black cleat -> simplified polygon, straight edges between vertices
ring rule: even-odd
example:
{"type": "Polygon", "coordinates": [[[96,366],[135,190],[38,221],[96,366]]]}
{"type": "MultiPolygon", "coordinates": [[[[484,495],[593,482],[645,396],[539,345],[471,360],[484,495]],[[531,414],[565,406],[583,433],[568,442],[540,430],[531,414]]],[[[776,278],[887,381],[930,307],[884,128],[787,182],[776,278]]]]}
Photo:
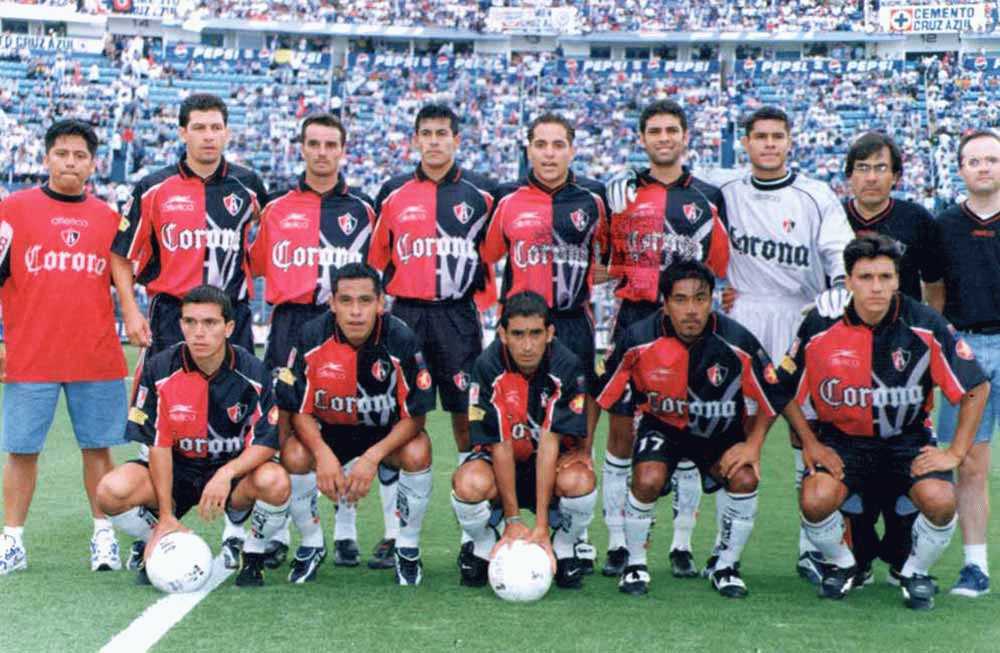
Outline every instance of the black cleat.
{"type": "Polygon", "coordinates": [[[126,569],[131,570],[136,570],[141,569],[144,565],[144,560],[145,542],[141,540],[137,540],[132,543],[127,561],[125,565],[126,569]]]}
{"type": "MultiPolygon", "coordinates": [[[[886,583],[895,587],[900,587],[903,577],[899,569],[890,566],[888,575],[886,578],[886,583]]],[[[934,587],[934,593],[937,594],[940,592],[940,588],[936,581],[938,579],[932,575],[926,577],[930,580],[934,587]]]]}
{"type": "Polygon", "coordinates": [[[248,553],[244,552],[242,556],[242,566],[234,584],[239,587],[259,587],[264,585],[263,573],[265,554],[261,553],[248,553]]]}
{"type": "Polygon", "coordinates": [[[626,568],[629,556],[627,548],[623,547],[613,549],[608,549],[606,561],[602,569],[602,575],[609,577],[618,577],[622,575],[626,568]]]}
{"type": "Polygon", "coordinates": [[[669,557],[671,564],[672,575],[677,578],[695,578],[700,575],[694,563],[694,559],[692,553],[686,550],[676,549],[669,552],[669,557]]]}
{"type": "Polygon", "coordinates": [[[646,565],[630,565],[625,568],[619,580],[618,587],[620,592],[634,596],[641,596],[647,594],[650,577],[646,565]]]}
{"type": "Polygon", "coordinates": [[[228,569],[236,569],[240,567],[242,550],[244,540],[236,537],[231,537],[226,539],[222,542],[221,555],[222,553],[224,567],[228,569]]]}
{"type": "Polygon", "coordinates": [[[937,586],[931,577],[923,575],[914,574],[912,577],[901,577],[901,588],[905,605],[909,608],[916,610],[931,610],[934,606],[934,596],[936,592],[937,586]]]}
{"type": "Polygon", "coordinates": [[[824,563],[819,553],[809,551],[801,554],[797,562],[796,567],[797,574],[811,584],[818,586],[822,583],[824,563]]]}
{"type": "Polygon", "coordinates": [[[582,582],[584,574],[580,560],[575,557],[557,559],[557,566],[555,578],[555,582],[558,587],[565,589],[578,589],[582,587],[582,582]]]}
{"type": "Polygon", "coordinates": [[[264,566],[269,569],[279,569],[286,561],[289,548],[286,544],[272,540],[268,543],[267,548],[264,553],[264,566]]]}
{"type": "Polygon", "coordinates": [[[715,569],[718,562],[718,555],[714,553],[707,559],[703,568],[700,573],[701,577],[706,579],[710,578],[712,573],[715,569]]]}
{"type": "Polygon", "coordinates": [[[593,575],[594,573],[597,554],[596,548],[587,541],[581,539],[576,542],[574,546],[574,555],[580,563],[581,573],[584,575],[593,575]]]}
{"type": "Polygon", "coordinates": [[[853,589],[862,589],[865,585],[870,585],[874,583],[874,573],[870,562],[867,566],[857,566],[852,585],[853,589]]]}
{"type": "Polygon", "coordinates": [[[148,586],[152,584],[148,577],[145,567],[144,563],[136,570],[135,583],[138,586],[148,586]]]}
{"type": "Polygon", "coordinates": [[[823,572],[821,581],[817,588],[818,597],[838,600],[843,599],[852,588],[857,572],[856,567],[852,565],[851,567],[845,568],[824,564],[821,568],[823,572]]]}
{"type": "Polygon", "coordinates": [[[420,555],[420,550],[417,548],[396,548],[394,556],[394,565],[398,584],[404,586],[415,586],[420,584],[422,580],[422,563],[420,555]]]}
{"type": "Polygon", "coordinates": [[[291,570],[288,577],[288,581],[293,584],[302,584],[315,581],[319,567],[325,558],[326,552],[325,547],[311,547],[299,546],[296,552],[295,557],[291,564],[291,570]]]}
{"type": "Polygon", "coordinates": [[[464,586],[473,587],[480,587],[485,586],[488,582],[488,570],[489,562],[475,555],[472,546],[468,546],[463,545],[459,557],[460,584],[464,586]]]}
{"type": "Polygon", "coordinates": [[[395,539],[383,539],[378,543],[373,551],[372,555],[367,562],[369,569],[393,569],[395,566],[395,539]]]}
{"type": "Polygon", "coordinates": [[[746,598],[748,594],[748,590],[742,579],[737,565],[736,567],[716,568],[711,572],[710,579],[713,586],[721,596],[728,598],[746,598]]]}
{"type": "Polygon", "coordinates": [[[334,565],[342,567],[355,567],[360,565],[360,553],[356,540],[343,539],[334,541],[334,565]]]}

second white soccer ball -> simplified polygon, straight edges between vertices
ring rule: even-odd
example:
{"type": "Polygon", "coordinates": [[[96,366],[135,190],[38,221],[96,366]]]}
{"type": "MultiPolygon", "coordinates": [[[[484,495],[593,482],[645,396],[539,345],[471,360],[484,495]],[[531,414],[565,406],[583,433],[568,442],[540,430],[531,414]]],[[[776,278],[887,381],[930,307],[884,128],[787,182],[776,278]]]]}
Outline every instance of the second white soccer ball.
{"type": "Polygon", "coordinates": [[[503,600],[515,602],[531,602],[542,598],[547,592],[551,584],[553,576],[550,559],[544,549],[539,545],[522,540],[516,540],[512,545],[501,547],[490,561],[488,572],[490,584],[497,596],[503,600]]]}
{"type": "Polygon", "coordinates": [[[212,570],[212,553],[206,542],[196,534],[189,532],[174,532],[166,535],[159,540],[146,562],[146,573],[153,586],[166,593],[180,593],[193,592],[202,588],[207,582],[212,570]]]}

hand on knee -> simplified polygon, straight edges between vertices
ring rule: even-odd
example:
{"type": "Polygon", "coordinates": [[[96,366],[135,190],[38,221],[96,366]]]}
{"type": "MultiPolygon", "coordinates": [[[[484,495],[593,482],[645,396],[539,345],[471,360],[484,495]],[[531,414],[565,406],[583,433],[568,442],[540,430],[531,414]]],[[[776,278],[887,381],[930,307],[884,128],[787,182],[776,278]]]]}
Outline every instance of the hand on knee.
{"type": "Polygon", "coordinates": [[[495,492],[492,470],[486,462],[477,460],[462,465],[453,476],[452,484],[453,492],[458,500],[468,503],[474,503],[490,499],[495,492]]]}
{"type": "Polygon", "coordinates": [[[757,490],[758,485],[758,481],[752,467],[744,466],[735,472],[726,482],[726,488],[730,493],[743,494],[751,493],[757,490]]]}

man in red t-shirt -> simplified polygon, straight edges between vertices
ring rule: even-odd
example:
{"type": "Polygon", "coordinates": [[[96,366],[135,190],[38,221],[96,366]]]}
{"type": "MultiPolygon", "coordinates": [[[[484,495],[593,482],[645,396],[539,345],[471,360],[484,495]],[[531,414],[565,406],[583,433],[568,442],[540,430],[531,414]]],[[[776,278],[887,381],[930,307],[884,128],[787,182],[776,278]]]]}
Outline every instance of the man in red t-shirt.
{"type": "Polygon", "coordinates": [[[60,388],[65,392],[70,420],[83,455],[84,483],[95,522],[90,554],[92,571],[119,569],[121,564],[113,526],[96,504],[96,487],[102,476],[113,468],[109,447],[122,443],[127,410],[124,355],[116,332],[109,260],[121,217],[106,204],[83,190],[94,169],[98,139],[91,126],[73,119],[54,123],[45,134],[45,163],[50,177],[45,185],[17,192],[0,204],[0,288],[5,344],[0,346],[0,379],[4,381],[2,447],[8,455],[4,471],[4,530],[0,540],[0,575],[27,568],[23,531],[37,478],[37,461],[58,404],[60,388]]]}

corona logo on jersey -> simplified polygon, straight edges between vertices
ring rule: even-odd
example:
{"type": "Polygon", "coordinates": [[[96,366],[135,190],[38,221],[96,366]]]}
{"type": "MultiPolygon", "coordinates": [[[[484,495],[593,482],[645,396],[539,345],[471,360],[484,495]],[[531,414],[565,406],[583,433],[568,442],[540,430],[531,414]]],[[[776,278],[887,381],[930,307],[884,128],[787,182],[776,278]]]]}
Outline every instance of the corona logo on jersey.
{"type": "Polygon", "coordinates": [[[230,456],[243,450],[243,438],[239,437],[224,438],[186,437],[175,440],[174,448],[180,451],[185,457],[202,458],[209,456],[213,457],[230,456]]]}
{"type": "Polygon", "coordinates": [[[858,407],[862,408],[901,407],[920,405],[925,401],[924,390],[921,386],[901,387],[881,387],[875,388],[844,385],[840,378],[833,377],[824,379],[819,386],[819,394],[822,401],[833,408],[846,407],[851,408],[858,407]]]}
{"type": "Polygon", "coordinates": [[[513,261],[515,266],[524,269],[537,265],[560,264],[566,264],[576,267],[587,267],[589,263],[589,252],[588,247],[582,245],[564,244],[529,244],[524,241],[517,241],[513,249],[513,261]]]}
{"type": "Polygon", "coordinates": [[[767,261],[790,267],[805,269],[810,268],[810,249],[805,245],[795,245],[785,242],[779,242],[766,238],[742,234],[734,227],[729,226],[730,241],[736,250],[742,254],[767,261]]]}
{"type": "MultiPolygon", "coordinates": [[[[34,245],[26,248],[24,261],[28,273],[36,275],[43,271],[76,272],[83,272],[89,275],[99,276],[103,274],[106,269],[108,261],[106,257],[102,257],[92,253],[76,252],[61,250],[43,250],[43,245],[34,245]]],[[[0,242],[0,250],[5,245],[0,242]]]]}
{"type": "Polygon", "coordinates": [[[413,237],[408,233],[403,232],[397,240],[395,247],[397,256],[401,263],[406,263],[412,258],[419,258],[443,256],[452,256],[475,259],[479,256],[475,245],[470,239],[455,237],[413,237]]]}
{"type": "Polygon", "coordinates": [[[286,270],[292,267],[304,267],[327,266],[340,267],[349,263],[363,262],[363,257],[361,253],[338,247],[317,247],[313,246],[305,247],[301,246],[293,248],[290,240],[283,240],[274,244],[272,248],[271,259],[274,266],[282,270],[286,270]]]}
{"type": "Polygon", "coordinates": [[[314,392],[313,405],[318,410],[353,415],[376,413],[388,413],[395,410],[398,405],[394,394],[387,393],[366,397],[334,395],[323,389],[319,389],[314,392]]]}
{"type": "Polygon", "coordinates": [[[204,248],[219,249],[231,252],[240,252],[242,245],[240,232],[235,229],[216,228],[212,229],[180,229],[176,223],[169,223],[162,226],[160,232],[160,242],[164,249],[171,252],[204,248]]]}
{"type": "Polygon", "coordinates": [[[646,392],[651,411],[655,414],[699,417],[712,419],[717,418],[732,418],[736,416],[737,402],[732,400],[720,401],[691,401],[668,396],[663,396],[656,392],[646,392]]]}
{"type": "Polygon", "coordinates": [[[643,253],[650,252],[656,253],[665,252],[672,259],[701,260],[701,247],[699,243],[690,237],[660,232],[644,233],[638,230],[632,230],[626,236],[626,250],[633,260],[638,260],[643,253]]]}

